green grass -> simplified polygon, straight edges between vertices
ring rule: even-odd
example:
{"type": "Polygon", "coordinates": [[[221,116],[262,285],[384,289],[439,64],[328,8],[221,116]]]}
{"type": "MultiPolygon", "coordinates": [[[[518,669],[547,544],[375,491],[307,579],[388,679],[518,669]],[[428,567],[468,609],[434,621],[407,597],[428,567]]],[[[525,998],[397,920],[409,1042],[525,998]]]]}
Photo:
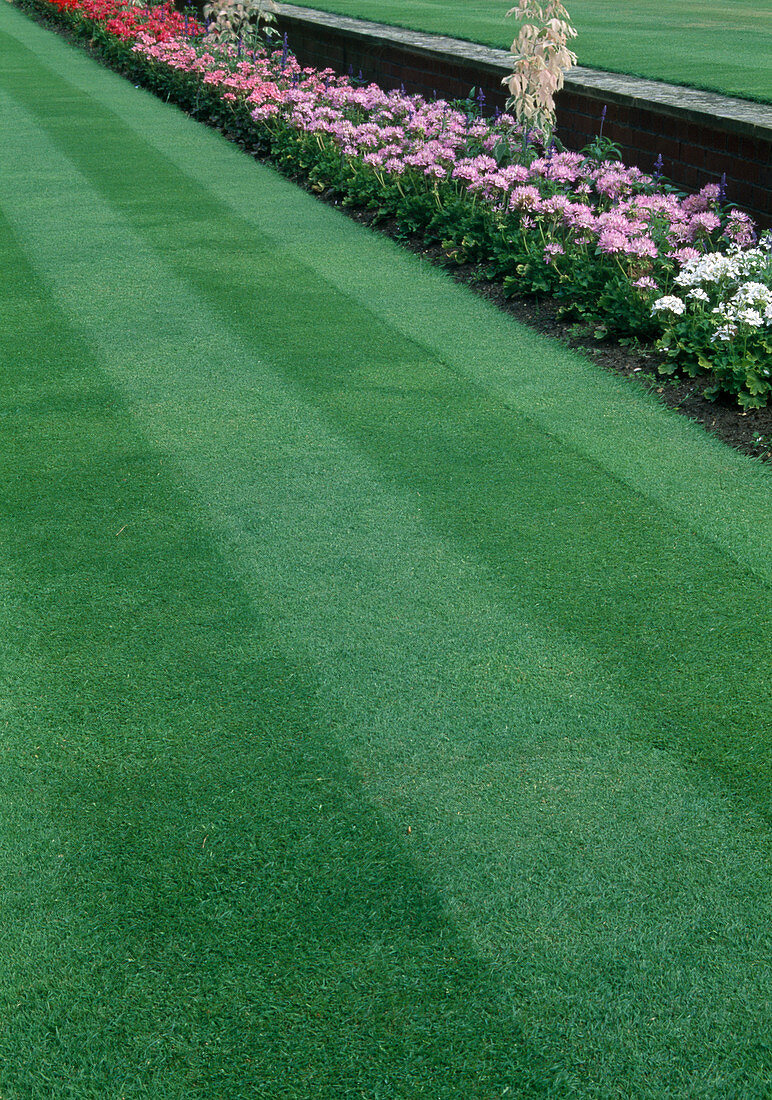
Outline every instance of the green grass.
{"type": "MultiPolygon", "coordinates": [[[[579,35],[572,44],[581,65],[701,88],[772,103],[772,0],[638,0],[621,4],[615,0],[568,0],[567,7],[579,35]]],[[[516,33],[516,21],[505,17],[513,2],[490,0],[304,0],[303,6],[438,34],[444,34],[508,50],[516,33]]]]}
{"type": "Polygon", "coordinates": [[[211,133],[113,76],[3,4],[0,8],[0,101],[8,156],[0,168],[0,353],[4,444],[0,491],[3,706],[0,763],[0,1095],[16,1098],[467,1097],[765,1097],[772,1087],[772,1053],[766,1040],[770,973],[770,470],[728,450],[632,387],[517,325],[422,263],[310,198],[211,133]]]}

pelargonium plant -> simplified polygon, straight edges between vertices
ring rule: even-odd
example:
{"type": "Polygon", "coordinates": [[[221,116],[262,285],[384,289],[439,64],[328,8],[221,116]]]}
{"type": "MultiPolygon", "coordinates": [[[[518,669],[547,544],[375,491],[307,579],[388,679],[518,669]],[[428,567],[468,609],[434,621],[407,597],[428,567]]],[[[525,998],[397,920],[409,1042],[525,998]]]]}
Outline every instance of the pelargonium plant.
{"type": "Polygon", "coordinates": [[[739,402],[745,408],[764,407],[772,393],[772,236],[771,232],[761,239],[757,247],[743,250],[737,243],[724,252],[714,252],[687,259],[674,279],[673,293],[658,298],[651,308],[665,324],[660,346],[667,354],[673,369],[677,366],[691,376],[707,371],[715,377],[714,394],[724,391],[736,394],[739,402]]]}

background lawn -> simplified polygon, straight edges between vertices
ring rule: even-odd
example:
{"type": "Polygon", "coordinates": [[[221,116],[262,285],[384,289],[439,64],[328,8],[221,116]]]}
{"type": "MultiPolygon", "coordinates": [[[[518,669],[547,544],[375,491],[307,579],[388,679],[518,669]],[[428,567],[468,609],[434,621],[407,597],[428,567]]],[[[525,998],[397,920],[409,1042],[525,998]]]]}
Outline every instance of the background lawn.
{"type": "MultiPolygon", "coordinates": [[[[575,47],[580,65],[637,75],[772,102],[772,0],[634,0],[567,0],[567,7],[579,32],[575,47]]],[[[504,17],[514,0],[386,0],[307,0],[306,6],[506,48],[512,44],[516,22],[504,17]]]]}

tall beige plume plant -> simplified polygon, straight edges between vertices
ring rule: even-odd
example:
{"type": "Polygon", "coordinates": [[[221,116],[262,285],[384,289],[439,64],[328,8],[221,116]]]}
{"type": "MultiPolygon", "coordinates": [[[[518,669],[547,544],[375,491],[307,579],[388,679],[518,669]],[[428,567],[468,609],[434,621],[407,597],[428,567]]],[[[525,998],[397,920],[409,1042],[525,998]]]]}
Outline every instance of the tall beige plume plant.
{"type": "Polygon", "coordinates": [[[555,127],[555,95],[563,87],[565,73],[576,63],[577,57],[567,46],[568,41],[577,35],[568,13],[560,0],[520,0],[507,14],[520,20],[520,30],[511,48],[515,62],[513,72],[503,80],[511,93],[507,106],[523,129],[525,142],[529,131],[538,130],[548,139],[555,127]]]}
{"type": "Polygon", "coordinates": [[[203,13],[207,23],[209,39],[222,44],[235,44],[248,41],[260,32],[262,24],[272,24],[278,9],[274,0],[211,0],[203,7],[203,13]]]}

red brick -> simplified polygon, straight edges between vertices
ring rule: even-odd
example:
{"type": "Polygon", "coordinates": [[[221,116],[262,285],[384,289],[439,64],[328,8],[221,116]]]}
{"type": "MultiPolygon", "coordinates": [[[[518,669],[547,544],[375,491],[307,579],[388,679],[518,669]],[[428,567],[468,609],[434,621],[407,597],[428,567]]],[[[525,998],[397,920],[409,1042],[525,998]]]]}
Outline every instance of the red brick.
{"type": "Polygon", "coordinates": [[[761,165],[748,160],[738,160],[734,165],[732,175],[738,179],[753,184],[759,183],[763,177],[763,170],[761,165]]]}
{"type": "Polygon", "coordinates": [[[662,138],[660,134],[646,131],[635,130],[635,143],[644,152],[653,154],[655,158],[658,154],[662,153],[662,138]]]}
{"type": "Polygon", "coordinates": [[[748,161],[762,161],[762,154],[759,142],[748,136],[740,135],[739,154],[742,159],[748,161]]]}
{"type": "Polygon", "coordinates": [[[761,212],[772,213],[772,192],[770,189],[757,186],[752,187],[752,204],[754,208],[761,212]]]}
{"type": "Polygon", "coordinates": [[[753,201],[753,188],[750,184],[732,179],[729,189],[729,193],[730,201],[740,205],[752,205],[753,201]]]}
{"type": "MultiPolygon", "coordinates": [[[[637,129],[650,132],[659,133],[662,129],[662,119],[649,110],[640,107],[631,111],[631,122],[637,129]]],[[[668,120],[669,124],[667,128],[672,132],[673,128],[672,120],[668,120]]]]}

